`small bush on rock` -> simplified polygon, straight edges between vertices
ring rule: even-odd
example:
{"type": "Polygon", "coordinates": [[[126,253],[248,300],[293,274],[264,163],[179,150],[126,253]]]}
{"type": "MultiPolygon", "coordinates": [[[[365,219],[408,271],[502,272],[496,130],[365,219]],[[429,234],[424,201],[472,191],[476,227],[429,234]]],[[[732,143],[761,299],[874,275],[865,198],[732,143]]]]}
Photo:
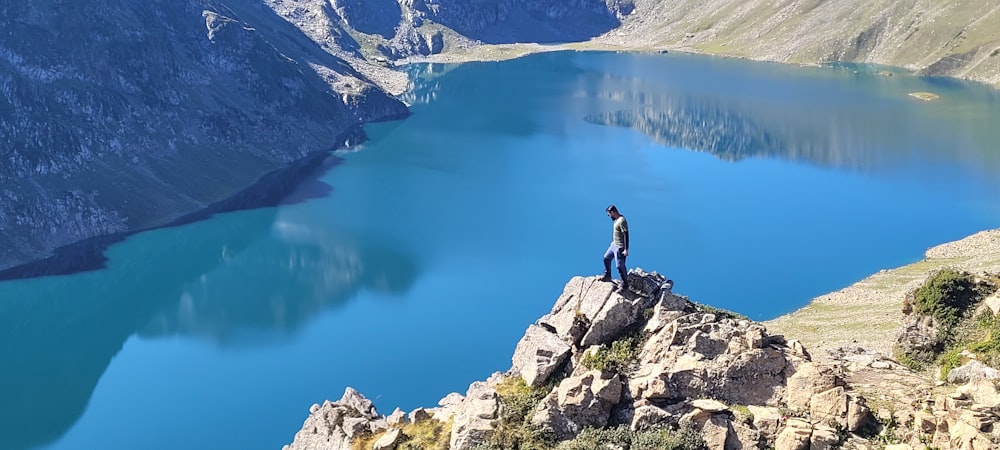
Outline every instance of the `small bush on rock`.
{"type": "Polygon", "coordinates": [[[502,406],[500,419],[490,440],[487,444],[477,447],[478,450],[537,450],[550,449],[554,444],[553,440],[547,436],[536,426],[531,423],[532,412],[542,399],[552,391],[553,384],[535,388],[531,387],[519,376],[514,376],[506,379],[496,386],[497,392],[500,397],[502,406]]]}
{"type": "Polygon", "coordinates": [[[611,428],[586,428],[574,439],[560,443],[555,449],[560,450],[585,450],[608,449],[649,450],[701,450],[707,448],[700,434],[692,428],[684,427],[674,430],[667,428],[659,428],[635,432],[625,425],[611,428]]]}
{"type": "Polygon", "coordinates": [[[604,371],[613,371],[622,373],[635,363],[638,356],[642,340],[639,335],[633,334],[612,342],[610,345],[602,344],[596,352],[589,352],[581,359],[581,365],[589,369],[604,371]]]}
{"type": "Polygon", "coordinates": [[[944,328],[954,327],[962,319],[964,314],[969,308],[981,299],[983,294],[979,290],[971,274],[950,269],[943,269],[935,274],[922,286],[916,292],[914,298],[914,308],[919,313],[932,316],[940,322],[944,328]]]}

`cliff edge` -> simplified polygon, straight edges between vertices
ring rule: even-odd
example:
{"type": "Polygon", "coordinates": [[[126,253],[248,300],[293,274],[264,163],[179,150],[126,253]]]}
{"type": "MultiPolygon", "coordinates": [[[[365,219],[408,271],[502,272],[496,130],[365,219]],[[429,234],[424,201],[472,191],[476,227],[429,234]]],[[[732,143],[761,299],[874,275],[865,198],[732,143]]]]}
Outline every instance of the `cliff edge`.
{"type": "Polygon", "coordinates": [[[1000,407],[995,384],[986,383],[990,370],[969,362],[944,386],[926,374],[915,372],[885,354],[855,344],[826,348],[823,357],[816,357],[799,341],[767,332],[768,328],[738,315],[698,304],[672,292],[673,283],[659,274],[633,269],[628,275],[632,291],[625,292],[595,277],[576,277],[569,281],[550,312],[529,326],[515,349],[510,370],[471,384],[465,394],[452,393],[435,407],[381,416],[363,395],[349,388],[341,400],[316,405],[288,449],[415,448],[485,449],[558,448],[792,449],[889,448],[994,449],[1000,440],[1000,430],[994,428],[1000,407]]]}

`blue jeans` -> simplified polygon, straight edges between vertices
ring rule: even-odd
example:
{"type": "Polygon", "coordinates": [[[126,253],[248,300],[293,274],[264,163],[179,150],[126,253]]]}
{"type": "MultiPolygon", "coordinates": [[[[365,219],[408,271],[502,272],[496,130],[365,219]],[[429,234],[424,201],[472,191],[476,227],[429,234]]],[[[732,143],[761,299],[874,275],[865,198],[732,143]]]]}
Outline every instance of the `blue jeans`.
{"type": "Polygon", "coordinates": [[[604,259],[605,273],[610,275],[611,271],[611,260],[615,259],[617,268],[622,280],[626,280],[626,268],[625,261],[626,257],[623,253],[623,249],[613,244],[611,244],[605,254],[604,259]]]}

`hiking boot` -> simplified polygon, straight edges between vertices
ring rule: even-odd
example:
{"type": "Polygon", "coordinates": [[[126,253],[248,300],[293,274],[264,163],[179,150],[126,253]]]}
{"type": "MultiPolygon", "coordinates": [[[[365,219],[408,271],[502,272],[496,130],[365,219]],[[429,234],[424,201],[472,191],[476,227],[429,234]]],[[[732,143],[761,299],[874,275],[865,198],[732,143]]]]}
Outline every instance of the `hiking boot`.
{"type": "Polygon", "coordinates": [[[604,273],[601,277],[600,275],[599,281],[606,282],[611,282],[612,280],[611,274],[609,273],[604,273]]]}

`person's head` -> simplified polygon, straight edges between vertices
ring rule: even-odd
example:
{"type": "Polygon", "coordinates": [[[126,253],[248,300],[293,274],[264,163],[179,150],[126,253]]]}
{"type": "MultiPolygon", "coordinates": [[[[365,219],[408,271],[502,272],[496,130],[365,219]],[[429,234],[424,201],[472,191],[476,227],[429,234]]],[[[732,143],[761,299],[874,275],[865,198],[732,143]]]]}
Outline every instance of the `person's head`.
{"type": "Polygon", "coordinates": [[[607,206],[606,211],[609,217],[613,220],[618,219],[616,218],[620,216],[620,214],[616,206],[612,204],[612,205],[607,206]]]}

